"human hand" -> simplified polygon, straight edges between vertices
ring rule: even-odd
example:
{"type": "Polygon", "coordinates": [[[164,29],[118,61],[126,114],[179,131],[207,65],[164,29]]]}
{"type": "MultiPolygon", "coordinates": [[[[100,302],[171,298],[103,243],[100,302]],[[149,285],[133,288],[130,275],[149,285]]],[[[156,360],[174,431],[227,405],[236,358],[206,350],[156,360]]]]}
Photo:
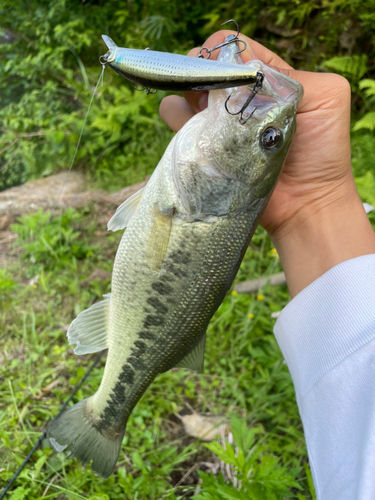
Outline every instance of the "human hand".
{"type": "MultiPolygon", "coordinates": [[[[275,54],[260,44],[242,35],[239,37],[247,42],[247,50],[241,53],[244,62],[257,58],[301,83],[304,88],[304,96],[297,112],[297,130],[278,183],[262,218],[261,223],[269,233],[279,253],[286,275],[290,291],[293,296],[333,266],[350,258],[375,252],[375,237],[357,193],[351,169],[350,142],[350,86],[346,79],[336,74],[296,71],[275,54]]],[[[196,113],[207,107],[208,92],[185,92],[184,97],[170,96],[162,100],[159,114],[172,130],[177,131],[196,113]]],[[[225,37],[235,32],[224,30],[213,34],[203,46],[212,47],[224,41],[225,37]]],[[[195,57],[199,49],[195,48],[188,55],[195,57]]],[[[216,58],[219,51],[214,51],[211,57],[216,58]]]]}

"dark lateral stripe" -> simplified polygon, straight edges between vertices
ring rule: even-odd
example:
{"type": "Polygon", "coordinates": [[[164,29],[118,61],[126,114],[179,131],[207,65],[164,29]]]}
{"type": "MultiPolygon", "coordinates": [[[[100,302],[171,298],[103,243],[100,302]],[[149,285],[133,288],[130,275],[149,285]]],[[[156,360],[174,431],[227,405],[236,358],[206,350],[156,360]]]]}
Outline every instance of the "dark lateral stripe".
{"type": "Polygon", "coordinates": [[[170,285],[161,281],[159,281],[152,283],[151,286],[155,291],[162,295],[167,295],[172,293],[173,289],[170,285]]]}
{"type": "Polygon", "coordinates": [[[146,329],[153,326],[159,326],[165,323],[165,318],[162,316],[151,315],[147,315],[144,321],[144,328],[146,328],[146,329]]]}
{"type": "Polygon", "coordinates": [[[101,428],[109,428],[114,425],[118,424],[123,416],[124,408],[127,398],[127,387],[128,387],[134,384],[134,379],[135,375],[134,371],[130,365],[127,363],[122,366],[122,370],[116,383],[107,401],[107,403],[101,415],[101,428]]]}
{"type": "Polygon", "coordinates": [[[143,369],[144,367],[143,361],[139,359],[134,356],[130,356],[127,361],[133,367],[137,370],[143,369]]]}
{"type": "Polygon", "coordinates": [[[168,307],[161,302],[157,297],[151,297],[147,299],[147,303],[153,307],[156,311],[158,313],[162,314],[166,314],[168,311],[168,307]]]}
{"type": "MultiPolygon", "coordinates": [[[[126,364],[124,365],[123,365],[121,374],[119,376],[119,382],[123,384],[133,384],[134,382],[134,372],[132,368],[128,365],[126,364]]],[[[116,384],[115,388],[118,385],[116,384]]]]}
{"type": "Polygon", "coordinates": [[[156,335],[148,331],[142,331],[140,332],[139,332],[138,336],[143,339],[148,340],[155,340],[157,338],[156,335]]]}

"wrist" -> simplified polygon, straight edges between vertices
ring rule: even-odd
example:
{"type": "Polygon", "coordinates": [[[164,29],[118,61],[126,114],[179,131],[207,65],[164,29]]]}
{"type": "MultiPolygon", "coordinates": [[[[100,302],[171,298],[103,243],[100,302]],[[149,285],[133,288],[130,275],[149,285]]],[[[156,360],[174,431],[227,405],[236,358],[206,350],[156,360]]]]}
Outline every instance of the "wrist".
{"type": "Polygon", "coordinates": [[[353,179],[332,196],[329,196],[300,209],[286,225],[270,236],[278,252],[286,277],[290,293],[293,298],[303,289],[330,269],[341,262],[364,255],[375,253],[375,234],[368,219],[355,187],[353,179]]]}

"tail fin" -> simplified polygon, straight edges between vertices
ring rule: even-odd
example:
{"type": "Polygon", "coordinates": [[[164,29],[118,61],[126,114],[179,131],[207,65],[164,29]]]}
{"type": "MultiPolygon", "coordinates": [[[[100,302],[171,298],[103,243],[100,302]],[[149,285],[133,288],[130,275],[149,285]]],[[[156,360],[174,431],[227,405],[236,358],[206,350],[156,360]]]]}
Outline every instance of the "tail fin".
{"type": "Polygon", "coordinates": [[[122,440],[125,432],[125,427],[120,432],[101,428],[100,421],[94,416],[90,406],[91,397],[82,401],[75,405],[53,421],[52,421],[47,430],[47,436],[52,446],[56,451],[60,452],[71,445],[70,451],[68,456],[74,456],[80,459],[85,466],[92,459],[91,468],[100,475],[105,478],[109,477],[113,471],[118,458],[122,440]]]}
{"type": "Polygon", "coordinates": [[[106,35],[102,35],[102,38],[104,42],[108,48],[109,49],[113,49],[117,48],[117,46],[113,40],[110,37],[106,35]]]}

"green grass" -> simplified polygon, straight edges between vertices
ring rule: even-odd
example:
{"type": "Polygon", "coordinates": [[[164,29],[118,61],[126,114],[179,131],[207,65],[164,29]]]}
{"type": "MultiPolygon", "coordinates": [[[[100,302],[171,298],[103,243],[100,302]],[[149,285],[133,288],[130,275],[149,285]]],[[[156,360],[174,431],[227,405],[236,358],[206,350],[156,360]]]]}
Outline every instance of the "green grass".
{"type": "MultiPolygon", "coordinates": [[[[258,295],[238,295],[229,293],[209,325],[204,375],[176,369],[159,376],[145,394],[131,415],[115,473],[107,480],[101,479],[74,459],[53,452],[46,443],[33,456],[6,498],[32,500],[42,498],[71,499],[132,499],[191,498],[198,481],[198,472],[192,473],[187,480],[174,487],[194,463],[213,461],[213,453],[200,442],[186,435],[174,416],[187,403],[199,412],[210,412],[238,418],[250,429],[257,429],[255,440],[258,454],[250,465],[258,468],[263,457],[275,457],[275,471],[285,469],[299,485],[306,498],[310,498],[304,465],[307,461],[304,440],[290,376],[272,332],[275,321],[270,314],[284,307],[289,299],[287,288],[265,286],[258,295]]],[[[11,228],[20,235],[17,244],[22,250],[22,258],[0,273],[1,368],[0,377],[0,429],[1,449],[0,467],[1,487],[5,485],[32,447],[47,424],[57,413],[96,356],[75,356],[66,341],[66,328],[76,315],[110,290],[110,280],[94,280],[87,289],[79,284],[98,268],[110,271],[121,234],[108,233],[96,221],[98,214],[94,205],[83,211],[68,210],[61,217],[52,218],[41,239],[40,235],[48,216],[41,212],[21,218],[19,223],[11,228]],[[28,286],[29,280],[39,274],[38,285],[28,286]]],[[[264,230],[258,228],[241,267],[237,280],[268,275],[281,270],[280,263],[264,230]]],[[[77,402],[94,393],[100,383],[104,362],[104,357],[72,401],[77,402]]],[[[298,498],[291,493],[287,498],[298,498]]]]}

